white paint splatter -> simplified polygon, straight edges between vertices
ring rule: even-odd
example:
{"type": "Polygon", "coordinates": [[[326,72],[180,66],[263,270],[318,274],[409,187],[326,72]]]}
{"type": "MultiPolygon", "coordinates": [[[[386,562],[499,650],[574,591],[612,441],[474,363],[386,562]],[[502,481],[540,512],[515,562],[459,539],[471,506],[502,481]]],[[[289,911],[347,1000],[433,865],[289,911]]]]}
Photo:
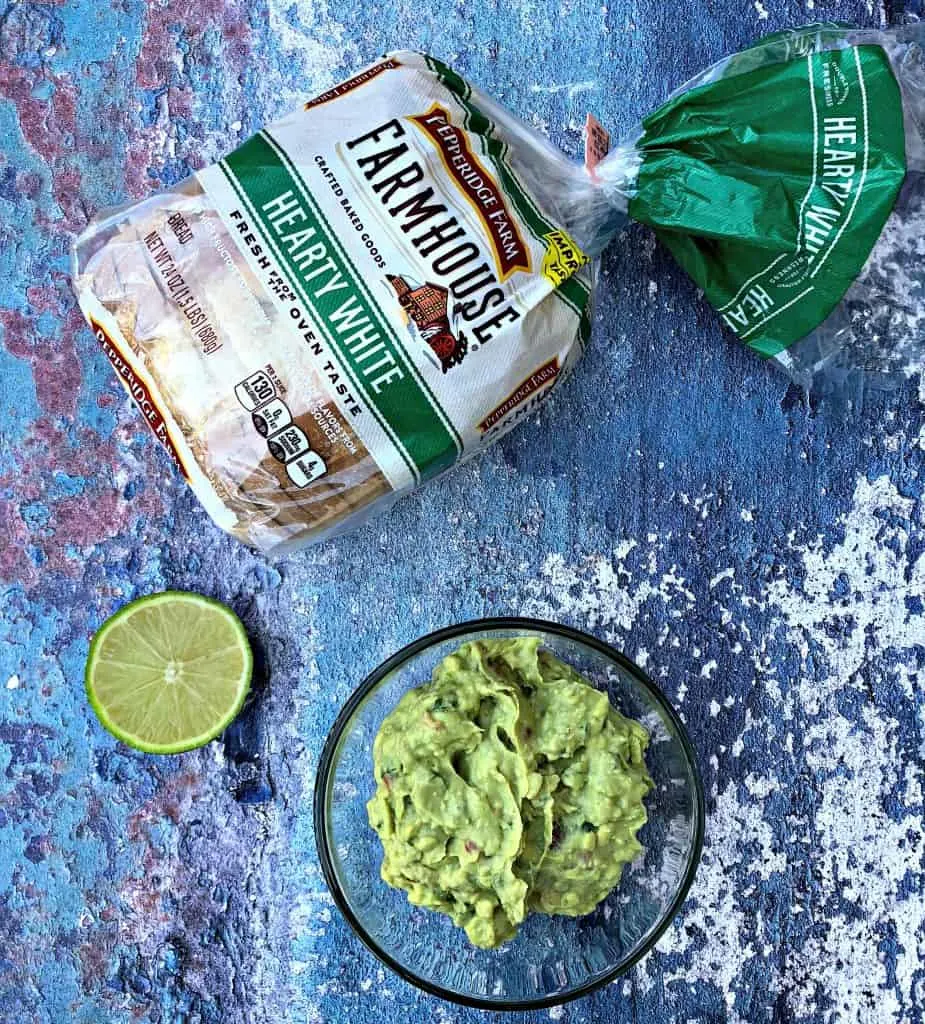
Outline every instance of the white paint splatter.
{"type": "MultiPolygon", "coordinates": [[[[919,596],[925,587],[925,557],[911,547],[914,505],[887,478],[859,479],[849,510],[841,517],[842,540],[828,551],[820,537],[799,549],[801,586],[779,577],[768,584],[762,607],[768,618],[761,635],[749,641],[763,710],[756,718],[747,706],[742,729],[730,746],[731,757],[741,758],[748,744],[781,742],[786,756],[794,756],[793,731],[778,737],[779,721],[800,721],[804,748],[798,751],[818,797],[807,813],[796,809],[787,818],[788,847],[798,856],[804,844],[817,881],[809,893],[777,908],[783,919],[808,914],[822,925],[790,948],[785,976],[772,963],[776,934],[756,911],[756,893],[774,876],[791,868],[766,802],[778,793],[778,773],[749,771],[740,785],[718,782],[702,865],[687,910],[659,944],[665,952],[690,950],[690,929],[706,938],[696,954],[698,976],[725,993],[730,1023],[749,1021],[735,1007],[744,966],[760,957],[768,974],[767,999],[785,998],[789,1017],[800,1022],[819,1018],[823,1004],[836,1007],[833,1018],[876,1024],[902,1024],[910,1007],[921,1004],[921,980],[915,976],[925,947],[921,898],[903,892],[907,871],[921,871],[923,855],[908,834],[920,831],[923,810],[921,766],[905,763],[899,749],[896,724],[888,709],[862,704],[859,719],[850,721],[839,712],[839,698],[867,692],[864,680],[881,674],[888,655],[925,646],[925,617],[907,608],[906,596],[919,596]],[[767,643],[784,635],[804,664],[789,681],[778,681],[767,643]],[[896,936],[895,977],[891,977],[881,946],[885,933],[896,936]],[[901,794],[903,816],[897,821],[884,809],[883,797],[892,791],[901,794]],[[756,884],[736,892],[734,880],[756,878],[756,884]],[[846,912],[837,910],[836,894],[852,904],[846,912]],[[745,842],[758,844],[747,860],[742,857],[745,842]]],[[[922,702],[922,680],[914,668],[891,665],[890,678],[913,701],[922,702]]],[[[689,981],[690,962],[682,956],[675,974],[658,979],[665,992],[689,981]]],[[[718,752],[710,752],[709,761],[718,780],[722,768],[718,752]]],[[[735,701],[710,701],[711,717],[735,701]]],[[[754,598],[739,596],[739,609],[756,606],[754,598]]],[[[777,900],[789,890],[774,888],[777,900]]]]}
{"type": "Polygon", "coordinates": [[[709,583],[709,589],[713,589],[721,582],[726,579],[730,579],[734,578],[735,572],[734,568],[729,567],[723,570],[714,576],[709,583]]]}
{"type": "MultiPolygon", "coordinates": [[[[827,671],[823,677],[801,676],[791,697],[801,717],[820,716],[805,730],[806,765],[823,776],[837,764],[841,770],[822,787],[821,804],[812,822],[819,846],[814,857],[822,894],[838,892],[862,912],[828,918],[826,932],[812,936],[793,960],[797,977],[807,979],[791,990],[792,1011],[799,1016],[816,1008],[819,991],[851,1008],[862,1019],[898,1023],[916,999],[913,976],[919,960],[923,909],[919,899],[900,896],[899,885],[917,860],[908,843],[910,820],[893,821],[882,807],[882,796],[906,777],[896,747],[895,722],[872,705],[862,707],[860,728],[839,714],[834,700],[842,692],[865,689],[864,678],[887,652],[905,650],[925,644],[925,618],[907,609],[906,596],[922,594],[925,583],[925,556],[908,557],[913,501],[902,496],[886,476],[870,481],[862,477],[857,484],[852,508],[844,520],[844,540],[827,553],[819,542],[805,552],[805,581],[802,591],[791,590],[780,580],[771,585],[769,599],[777,605],[805,662],[812,642],[815,660],[823,649],[827,671]],[[891,987],[879,948],[883,928],[894,927],[898,945],[895,988],[891,987]]],[[[896,674],[910,698],[921,700],[921,680],[906,672],[896,674]]],[[[921,822],[921,805],[907,788],[906,814],[921,822]]]]}
{"type": "Polygon", "coordinates": [[[539,580],[528,583],[524,614],[550,618],[561,617],[563,611],[587,628],[593,630],[602,630],[607,638],[613,638],[616,631],[628,632],[634,621],[639,608],[656,590],[646,580],[632,588],[619,573],[623,559],[599,556],[586,558],[579,564],[574,566],[567,563],[561,554],[555,553],[547,556],[541,569],[539,580]],[[556,595],[555,601],[550,599],[549,594],[556,595]]]}
{"type": "Polygon", "coordinates": [[[14,674],[9,677],[6,683],[6,688],[9,690],[14,690],[20,687],[21,683],[20,679],[18,675],[14,674]]]}
{"type": "Polygon", "coordinates": [[[897,1023],[906,1020],[905,1010],[916,1004],[914,981],[921,950],[922,905],[918,898],[901,897],[899,888],[908,870],[915,865],[914,850],[908,845],[909,820],[893,821],[884,811],[879,800],[886,787],[901,770],[892,726],[872,709],[864,709],[863,719],[871,734],[861,737],[848,720],[832,714],[812,730],[821,743],[806,755],[810,768],[828,769],[835,750],[848,771],[825,786],[814,823],[819,845],[813,859],[821,893],[838,893],[857,908],[851,915],[829,917],[825,931],[813,935],[791,958],[793,977],[804,980],[792,988],[788,1000],[792,1014],[810,1016],[817,1006],[818,990],[855,1011],[857,1020],[897,1023]],[[890,984],[879,948],[883,931],[892,924],[900,950],[896,966],[896,984],[902,1000],[890,984]]]}
{"type": "Polygon", "coordinates": [[[764,6],[759,0],[754,0],[754,6],[760,20],[767,20],[769,16],[767,9],[764,6]]]}
{"type": "Polygon", "coordinates": [[[299,27],[294,27],[289,16],[294,6],[287,0],[270,0],[268,12],[269,16],[270,36],[274,41],[274,47],[281,60],[286,53],[293,64],[303,70],[303,74],[296,77],[296,85],[291,85],[283,80],[270,61],[266,71],[273,75],[273,92],[280,102],[279,113],[295,107],[307,96],[314,95],[334,84],[337,77],[333,70],[336,59],[346,65],[359,67],[362,63],[356,45],[351,42],[343,24],[332,17],[329,4],[321,0],[311,5],[298,4],[299,27]]]}
{"type": "MultiPolygon", "coordinates": [[[[755,948],[753,936],[761,934],[747,890],[737,891],[732,866],[738,865],[736,873],[740,878],[752,873],[765,880],[774,873],[786,871],[786,859],[774,838],[771,828],[763,818],[763,809],[760,801],[740,803],[733,783],[716,796],[705,850],[694,889],[694,899],[688,903],[684,915],[676,920],[658,946],[665,952],[681,952],[690,946],[689,929],[695,929],[707,937],[707,946],[697,954],[698,972],[723,992],[734,992],[734,984],[746,963],[762,952],[755,948]],[[758,843],[758,856],[743,866],[741,845],[744,836],[758,843]]],[[[662,985],[666,991],[690,981],[689,967],[681,966],[664,974],[662,985]]],[[[746,1024],[731,1005],[726,1020],[731,1024],[746,1024]]]]}
{"type": "Polygon", "coordinates": [[[595,91],[599,88],[598,84],[595,80],[591,79],[577,82],[552,85],[548,85],[532,84],[531,91],[535,93],[550,94],[566,93],[570,99],[578,94],[595,91]]]}
{"type": "Polygon", "coordinates": [[[847,687],[862,688],[857,672],[870,660],[873,651],[908,648],[925,643],[925,618],[906,609],[906,596],[925,594],[925,557],[920,555],[910,564],[906,556],[914,501],[901,496],[886,476],[870,482],[863,476],[857,484],[852,510],[844,518],[845,539],[827,553],[820,537],[804,553],[805,582],[799,591],[785,579],[772,580],[768,587],[768,603],[778,608],[805,663],[810,654],[810,644],[823,648],[830,671],[823,683],[807,674],[797,681],[803,710],[813,715],[824,709],[837,692],[847,687]],[[831,628],[850,622],[848,630],[831,628]],[[838,587],[844,596],[834,599],[838,587]]]}

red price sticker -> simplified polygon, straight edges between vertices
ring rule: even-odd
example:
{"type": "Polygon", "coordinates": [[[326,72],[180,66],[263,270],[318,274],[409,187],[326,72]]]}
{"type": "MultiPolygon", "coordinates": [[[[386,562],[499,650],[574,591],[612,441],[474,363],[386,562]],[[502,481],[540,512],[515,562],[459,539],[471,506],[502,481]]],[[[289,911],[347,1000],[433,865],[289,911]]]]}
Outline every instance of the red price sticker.
{"type": "Polygon", "coordinates": [[[608,152],[610,147],[610,135],[593,114],[587,113],[584,131],[585,139],[585,149],[584,164],[589,173],[594,177],[594,169],[608,152]]]}

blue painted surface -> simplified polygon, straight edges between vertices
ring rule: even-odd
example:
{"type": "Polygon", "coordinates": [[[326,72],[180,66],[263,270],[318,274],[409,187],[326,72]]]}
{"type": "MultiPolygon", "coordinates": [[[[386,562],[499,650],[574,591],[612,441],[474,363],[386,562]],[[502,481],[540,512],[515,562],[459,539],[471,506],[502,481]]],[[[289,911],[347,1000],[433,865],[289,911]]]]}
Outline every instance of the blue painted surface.
{"type": "Polygon", "coordinates": [[[13,1022],[464,1022],[487,1017],[426,998],[384,971],[353,938],[329,901],[317,866],[310,818],[312,778],[325,733],[352,687],[385,656],[425,631],[465,618],[502,613],[538,614],[594,631],[643,663],[681,708],[701,757],[710,813],[704,865],[685,908],[653,953],[626,978],[587,1000],[524,1019],[575,1022],[922,1022],[925,999],[922,805],[925,534],[923,527],[923,404],[917,376],[892,394],[869,393],[840,403],[809,401],[719,331],[715,316],[645,230],[630,227],[607,252],[592,347],[578,372],[537,417],[486,455],[419,493],[356,534],[273,566],[219,534],[186,491],[124,397],[74,306],[66,275],[69,237],[96,207],[139,196],[218,156],[266,121],[386,49],[405,46],[439,54],[575,153],[587,107],[621,135],[694,71],[765,32],[821,17],[873,25],[914,12],[863,0],[663,3],[651,0],[366,5],[208,0],[200,4],[83,1],[4,5],[0,17],[0,873],[0,1017],[13,1022]],[[99,728],[83,698],[81,677],[89,636],[125,600],[169,586],[215,594],[238,609],[260,649],[255,699],[221,742],[183,757],[154,759],[124,749],[99,728]]]}

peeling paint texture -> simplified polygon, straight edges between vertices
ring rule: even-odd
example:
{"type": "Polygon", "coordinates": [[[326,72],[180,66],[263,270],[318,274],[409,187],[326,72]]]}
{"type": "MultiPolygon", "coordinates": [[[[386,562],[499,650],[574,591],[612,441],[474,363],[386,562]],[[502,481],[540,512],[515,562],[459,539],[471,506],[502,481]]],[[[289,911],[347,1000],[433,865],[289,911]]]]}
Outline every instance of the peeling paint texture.
{"type": "Polygon", "coordinates": [[[518,1020],[658,1024],[671,1021],[825,1024],[922,1024],[925,1001],[925,841],[922,830],[925,633],[925,395],[915,374],[900,389],[819,400],[803,395],[724,334],[703,299],[644,228],[629,227],[606,254],[592,346],[577,372],[537,417],[488,453],[407,500],[356,534],[272,566],[217,531],[176,476],[119,387],[74,304],[67,276],[69,238],[96,208],[136,198],[215,159],[273,117],[391,47],[426,49],[447,60],[575,154],[587,108],[620,135],[701,66],[776,29],[822,18],[877,26],[921,13],[920,6],[871,0],[608,0],[529,0],[432,3],[307,0],[55,0],[0,3],[0,1019],[18,1024],[234,1024],[500,1021],[427,998],[383,969],[351,935],[327,895],[314,852],[310,799],[320,747],[341,703],[369,669],[420,633],[466,618],[510,612],[548,617],[595,632],[646,666],[680,708],[699,751],[710,811],[703,865],[687,903],[656,949],[626,977],[584,1001],[518,1020]],[[167,587],[194,589],[230,602],[259,645],[256,696],[221,740],[184,757],[152,758],[124,749],[99,728],[83,697],[82,672],[90,635],[126,600],[167,587]]]}

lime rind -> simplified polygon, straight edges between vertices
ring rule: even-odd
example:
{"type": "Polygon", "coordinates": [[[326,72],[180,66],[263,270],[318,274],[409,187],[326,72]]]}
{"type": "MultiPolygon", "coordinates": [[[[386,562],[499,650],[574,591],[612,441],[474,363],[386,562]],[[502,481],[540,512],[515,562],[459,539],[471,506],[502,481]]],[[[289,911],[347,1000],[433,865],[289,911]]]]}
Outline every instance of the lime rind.
{"type": "MultiPolygon", "coordinates": [[[[230,608],[217,600],[185,591],[167,591],[140,598],[126,605],[104,622],[91,642],[85,670],[85,690],[90,704],[101,723],[114,737],[133,748],[147,753],[166,754],[178,754],[203,746],[222,733],[239,713],[249,692],[253,666],[253,653],[242,623],[230,608]],[[99,700],[94,688],[93,675],[103,644],[114,628],[124,625],[133,615],[143,610],[150,610],[159,604],[172,605],[183,602],[197,608],[221,615],[224,624],[231,628],[238,642],[226,646],[220,653],[239,649],[243,656],[243,665],[237,684],[238,694],[226,712],[214,721],[201,733],[176,742],[164,743],[151,742],[131,733],[114,721],[103,703],[99,700]]],[[[217,652],[203,652],[203,661],[217,652]]]]}

